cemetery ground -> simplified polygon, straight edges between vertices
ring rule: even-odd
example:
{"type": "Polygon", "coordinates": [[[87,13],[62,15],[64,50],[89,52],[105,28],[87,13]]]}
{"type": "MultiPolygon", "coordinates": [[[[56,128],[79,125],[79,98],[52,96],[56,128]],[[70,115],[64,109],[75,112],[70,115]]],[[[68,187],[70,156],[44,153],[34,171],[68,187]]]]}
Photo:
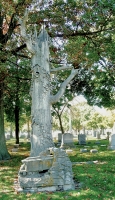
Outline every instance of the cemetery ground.
{"type": "Polygon", "coordinates": [[[98,140],[100,143],[96,145],[96,140],[89,140],[86,145],[78,145],[78,141],[74,141],[76,148],[72,149],[73,151],[68,153],[70,159],[72,163],[74,179],[76,183],[76,189],[73,191],[46,192],[30,193],[20,193],[15,190],[15,186],[17,182],[18,176],[18,172],[21,165],[21,160],[29,156],[30,143],[23,139],[20,139],[20,144],[19,148],[17,152],[12,152],[15,143],[14,139],[12,139],[7,141],[7,146],[9,151],[11,155],[11,160],[5,161],[0,161],[0,200],[20,200],[24,199],[31,200],[61,200],[65,199],[72,200],[93,200],[99,199],[108,200],[115,199],[115,151],[109,150],[108,149],[109,140],[98,140]],[[81,153],[80,150],[84,148],[88,150],[86,153],[81,153]],[[91,153],[90,150],[92,149],[96,149],[99,151],[96,153],[91,153]]]}

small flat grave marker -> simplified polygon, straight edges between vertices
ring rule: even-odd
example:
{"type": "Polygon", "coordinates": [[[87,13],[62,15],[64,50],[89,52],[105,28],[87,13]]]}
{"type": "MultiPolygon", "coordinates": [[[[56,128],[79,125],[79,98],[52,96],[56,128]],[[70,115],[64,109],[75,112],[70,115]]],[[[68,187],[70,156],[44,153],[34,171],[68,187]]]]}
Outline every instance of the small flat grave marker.
{"type": "Polygon", "coordinates": [[[12,152],[18,152],[18,148],[14,148],[13,147],[12,152]]]}
{"type": "Polygon", "coordinates": [[[100,144],[100,141],[96,141],[95,144],[100,144]]]}
{"type": "Polygon", "coordinates": [[[18,148],[19,146],[19,144],[14,144],[14,148],[18,148]]]}
{"type": "Polygon", "coordinates": [[[93,153],[97,153],[99,151],[96,149],[91,149],[90,152],[93,153]]]}
{"type": "Polygon", "coordinates": [[[74,151],[70,149],[69,149],[65,151],[67,152],[65,153],[72,153],[74,151]]]}
{"type": "Polygon", "coordinates": [[[80,149],[81,154],[82,153],[85,153],[89,150],[85,149],[80,149]]]}
{"type": "Polygon", "coordinates": [[[108,145],[99,145],[102,147],[106,147],[108,145]]]}

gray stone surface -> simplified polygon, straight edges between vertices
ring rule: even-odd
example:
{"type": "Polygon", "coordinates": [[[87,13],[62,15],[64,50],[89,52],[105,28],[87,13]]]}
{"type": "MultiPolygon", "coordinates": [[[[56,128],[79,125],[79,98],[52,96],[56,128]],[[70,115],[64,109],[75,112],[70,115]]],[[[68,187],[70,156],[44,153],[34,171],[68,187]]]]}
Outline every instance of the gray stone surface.
{"type": "Polygon", "coordinates": [[[71,144],[72,143],[73,145],[73,134],[69,133],[65,133],[63,136],[63,140],[64,144],[71,144]]]}
{"type": "Polygon", "coordinates": [[[79,134],[78,137],[78,141],[80,145],[85,145],[86,143],[86,135],[84,134],[79,134]]]}
{"type": "Polygon", "coordinates": [[[99,151],[96,149],[91,149],[90,152],[93,153],[97,153],[99,151]]]}
{"type": "Polygon", "coordinates": [[[18,148],[14,148],[13,147],[12,152],[18,152],[18,148]]]}
{"type": "Polygon", "coordinates": [[[72,153],[74,151],[70,149],[68,149],[67,148],[66,153],[72,153]]]}
{"type": "Polygon", "coordinates": [[[114,132],[111,136],[110,134],[109,141],[109,145],[108,149],[113,150],[115,150],[115,134],[114,132]]]}
{"type": "Polygon", "coordinates": [[[73,140],[73,134],[69,133],[65,133],[62,135],[62,139],[61,148],[66,148],[70,147],[74,148],[75,146],[73,140]]]}
{"type": "Polygon", "coordinates": [[[89,151],[85,148],[86,149],[80,149],[81,154],[82,153],[85,153],[89,151]]]}
{"type": "Polygon", "coordinates": [[[98,131],[96,135],[97,139],[98,139],[102,138],[100,137],[100,133],[98,131]]]}
{"type": "Polygon", "coordinates": [[[81,164],[97,164],[98,163],[97,159],[96,161],[92,161],[80,162],[72,162],[72,165],[81,164]]]}
{"type": "Polygon", "coordinates": [[[26,159],[22,160],[22,163],[24,163],[25,169],[27,172],[36,171],[41,171],[49,169],[52,165],[53,159],[53,157],[49,155],[46,155],[48,156],[44,158],[44,159],[39,156],[37,157],[30,157],[26,159]]]}
{"type": "Polygon", "coordinates": [[[42,153],[37,157],[30,157],[26,159],[22,160],[23,164],[20,169],[19,174],[19,178],[18,178],[21,189],[22,187],[25,191],[26,190],[29,188],[31,189],[28,190],[32,190],[32,188],[37,188],[37,191],[45,191],[47,190],[54,191],[58,190],[58,186],[59,186],[64,190],[73,190],[75,187],[73,179],[72,166],[72,164],[66,153],[63,149],[53,148],[49,148],[49,150],[42,153]],[[50,158],[49,160],[47,159],[50,158]]]}

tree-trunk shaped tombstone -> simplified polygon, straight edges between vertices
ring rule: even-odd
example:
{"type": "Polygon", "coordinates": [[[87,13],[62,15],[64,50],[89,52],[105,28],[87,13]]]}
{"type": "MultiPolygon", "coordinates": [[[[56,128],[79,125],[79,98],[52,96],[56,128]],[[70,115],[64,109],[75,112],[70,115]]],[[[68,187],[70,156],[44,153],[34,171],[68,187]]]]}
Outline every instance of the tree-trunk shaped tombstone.
{"type": "Polygon", "coordinates": [[[64,93],[65,89],[68,84],[74,77],[78,72],[78,70],[73,68],[71,67],[73,66],[64,66],[56,68],[50,69],[49,64],[49,39],[47,31],[46,31],[44,26],[43,25],[41,29],[39,35],[37,35],[37,33],[36,28],[33,35],[27,35],[26,32],[26,22],[28,18],[28,11],[26,10],[23,20],[21,23],[21,34],[22,36],[25,40],[27,47],[27,49],[31,52],[32,56],[31,60],[32,62],[32,83],[31,87],[32,105],[31,111],[32,119],[32,124],[31,145],[31,151],[30,155],[33,156],[38,156],[40,152],[44,151],[45,150],[49,147],[53,147],[54,145],[52,138],[51,129],[52,131],[51,109],[50,111],[51,104],[56,103],[64,93]],[[71,68],[71,72],[67,79],[61,84],[59,91],[55,95],[51,95],[50,92],[50,74],[62,70],[70,70],[71,68]]]}
{"type": "Polygon", "coordinates": [[[68,157],[64,150],[60,148],[55,148],[54,145],[51,132],[52,128],[51,112],[50,108],[53,103],[57,102],[62,95],[63,95],[67,85],[73,78],[77,72],[77,70],[72,70],[69,76],[61,85],[59,90],[56,95],[51,95],[50,86],[51,88],[50,74],[54,73],[58,70],[64,70],[69,68],[65,67],[62,67],[54,69],[50,69],[49,64],[49,45],[48,36],[47,32],[43,26],[39,34],[35,31],[31,37],[26,34],[26,30],[27,10],[23,20],[21,23],[21,34],[25,40],[28,49],[32,54],[32,83],[31,87],[32,105],[31,111],[32,119],[31,149],[30,156],[22,161],[23,165],[20,167],[18,179],[21,190],[30,192],[30,190],[35,191],[59,191],[60,189],[65,190],[73,190],[75,187],[73,179],[72,166],[71,162],[68,157]]]}

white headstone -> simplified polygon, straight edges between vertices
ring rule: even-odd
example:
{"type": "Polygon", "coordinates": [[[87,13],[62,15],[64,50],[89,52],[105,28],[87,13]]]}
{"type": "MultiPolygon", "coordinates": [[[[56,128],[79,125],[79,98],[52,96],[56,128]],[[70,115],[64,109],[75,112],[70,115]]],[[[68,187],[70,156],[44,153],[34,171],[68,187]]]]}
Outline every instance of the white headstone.
{"type": "Polygon", "coordinates": [[[73,143],[73,134],[69,133],[65,133],[63,136],[63,142],[64,144],[68,144],[73,143]]]}
{"type": "Polygon", "coordinates": [[[100,140],[100,133],[98,131],[96,136],[98,140],[99,138],[100,140]]]}
{"type": "Polygon", "coordinates": [[[82,153],[85,153],[89,151],[86,149],[80,149],[81,154],[82,153]]]}
{"type": "Polygon", "coordinates": [[[114,133],[110,136],[109,141],[109,149],[114,150],[115,150],[115,133],[114,133]]]}
{"type": "Polygon", "coordinates": [[[90,152],[93,153],[98,153],[98,150],[96,149],[91,149],[90,152]]]}
{"type": "Polygon", "coordinates": [[[79,134],[78,136],[78,140],[80,145],[85,145],[86,143],[86,135],[84,134],[79,134]]]}
{"type": "Polygon", "coordinates": [[[10,140],[10,134],[6,134],[5,138],[6,136],[6,140],[10,140]]]}
{"type": "Polygon", "coordinates": [[[18,152],[18,148],[14,148],[13,147],[12,152],[18,152]]]}
{"type": "Polygon", "coordinates": [[[69,147],[70,147],[74,148],[75,146],[73,140],[73,134],[69,133],[64,133],[62,136],[61,148],[65,148],[65,149],[69,147]]]}

